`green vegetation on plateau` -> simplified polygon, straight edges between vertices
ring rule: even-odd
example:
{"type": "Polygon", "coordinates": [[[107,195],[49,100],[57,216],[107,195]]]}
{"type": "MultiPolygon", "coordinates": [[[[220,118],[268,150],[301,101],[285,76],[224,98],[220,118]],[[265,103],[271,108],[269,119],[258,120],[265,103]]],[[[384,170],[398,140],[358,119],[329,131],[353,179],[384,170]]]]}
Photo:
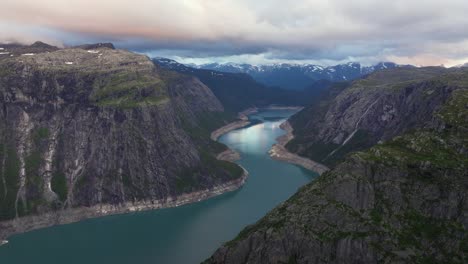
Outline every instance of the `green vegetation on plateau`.
{"type": "Polygon", "coordinates": [[[113,74],[109,77],[103,78],[99,78],[95,80],[92,94],[90,96],[90,100],[100,106],[114,106],[122,108],[132,108],[140,106],[146,106],[157,105],[166,103],[169,99],[166,94],[165,87],[165,81],[158,77],[147,73],[125,71],[113,74]]]}

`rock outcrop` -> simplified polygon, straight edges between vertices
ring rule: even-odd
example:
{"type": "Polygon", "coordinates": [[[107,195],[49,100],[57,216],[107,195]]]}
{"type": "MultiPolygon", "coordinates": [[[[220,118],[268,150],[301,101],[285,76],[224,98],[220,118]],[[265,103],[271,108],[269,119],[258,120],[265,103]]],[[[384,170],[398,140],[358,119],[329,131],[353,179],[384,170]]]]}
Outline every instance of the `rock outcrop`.
{"type": "Polygon", "coordinates": [[[158,68],[147,57],[122,50],[111,49],[106,45],[95,45],[77,48],[57,49],[46,47],[33,54],[12,56],[0,60],[0,220],[5,222],[0,222],[0,237],[25,230],[12,223],[24,217],[31,219],[74,209],[87,211],[86,208],[123,207],[115,212],[125,211],[129,204],[164,204],[166,200],[195,192],[215,190],[219,186],[235,181],[244,175],[242,168],[232,163],[216,159],[216,155],[227,149],[224,145],[210,140],[210,131],[225,124],[222,105],[208,88],[197,79],[158,68]]]}
{"type": "MultiPolygon", "coordinates": [[[[378,138],[386,138],[406,130],[402,135],[378,144],[368,150],[351,154],[341,163],[298,191],[294,196],[273,210],[255,224],[244,229],[237,237],[220,248],[206,263],[468,263],[468,257],[468,107],[468,74],[462,71],[437,77],[438,80],[412,85],[404,89],[406,95],[398,91],[401,97],[395,107],[394,117],[384,120],[385,103],[371,104],[376,100],[368,99],[359,112],[373,117],[376,122],[394,122],[394,126],[373,130],[378,138]],[[409,124],[414,120],[414,129],[408,131],[401,116],[407,116],[409,124]],[[416,117],[409,117],[402,109],[410,111],[416,117]]],[[[375,87],[375,96],[386,102],[389,97],[382,87],[375,87]]],[[[324,127],[322,131],[341,131],[332,125],[324,127]]],[[[370,117],[364,117],[362,122],[372,129],[370,117]]],[[[351,113],[334,112],[342,116],[359,116],[351,113]]],[[[349,125],[348,137],[352,133],[353,126],[349,125]]],[[[340,142],[345,142],[346,134],[340,142]]],[[[360,93],[366,98],[365,92],[360,93]]]]}

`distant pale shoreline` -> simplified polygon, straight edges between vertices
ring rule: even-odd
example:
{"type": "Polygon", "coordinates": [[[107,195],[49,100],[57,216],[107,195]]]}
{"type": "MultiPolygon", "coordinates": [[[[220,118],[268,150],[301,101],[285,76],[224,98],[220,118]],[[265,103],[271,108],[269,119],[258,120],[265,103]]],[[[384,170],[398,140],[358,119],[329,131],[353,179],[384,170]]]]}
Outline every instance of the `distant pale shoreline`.
{"type": "Polygon", "coordinates": [[[248,115],[256,113],[260,110],[300,110],[304,108],[300,106],[278,106],[272,105],[262,108],[252,107],[238,113],[238,120],[228,124],[216,130],[211,133],[211,139],[216,141],[223,135],[229,132],[246,126],[251,123],[248,118],[248,115]]]}
{"type": "MultiPolygon", "coordinates": [[[[286,134],[277,138],[277,143],[273,145],[269,152],[270,156],[274,159],[294,164],[315,172],[320,175],[330,169],[326,166],[317,162],[290,152],[285,147],[285,145],[294,138],[293,129],[287,120],[280,127],[287,132],[286,134]]],[[[229,132],[246,126],[251,123],[248,118],[248,115],[255,113],[262,109],[269,110],[295,110],[299,111],[303,109],[303,107],[297,106],[272,106],[274,105],[263,108],[249,108],[243,111],[238,114],[239,120],[228,124],[214,131],[211,135],[211,139],[216,141],[223,135],[229,132]]],[[[229,149],[218,155],[218,159],[225,160],[233,162],[240,159],[240,154],[233,150],[229,149]]]]}
{"type": "Polygon", "coordinates": [[[258,112],[258,108],[252,107],[254,108],[249,108],[243,111],[238,113],[238,120],[228,124],[222,127],[217,129],[211,133],[211,139],[215,141],[216,141],[223,135],[233,130],[244,127],[250,124],[250,122],[248,119],[248,115],[258,112]]]}
{"type": "Polygon", "coordinates": [[[304,168],[315,172],[320,175],[330,169],[326,166],[317,162],[290,152],[284,147],[288,142],[294,138],[293,129],[287,120],[286,122],[282,123],[280,127],[287,132],[286,134],[281,136],[276,139],[278,143],[274,144],[270,150],[269,153],[272,158],[277,160],[286,162],[298,165],[304,168]]]}

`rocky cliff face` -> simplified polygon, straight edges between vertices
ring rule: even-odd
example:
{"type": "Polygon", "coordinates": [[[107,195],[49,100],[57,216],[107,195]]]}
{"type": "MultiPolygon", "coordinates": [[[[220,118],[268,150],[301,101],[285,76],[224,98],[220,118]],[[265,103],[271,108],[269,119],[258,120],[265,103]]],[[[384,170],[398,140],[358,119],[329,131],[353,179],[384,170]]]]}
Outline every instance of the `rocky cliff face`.
{"type": "Polygon", "coordinates": [[[367,148],[379,142],[390,139],[409,130],[423,125],[432,118],[432,113],[438,109],[447,99],[457,85],[453,82],[440,80],[449,76],[463,76],[466,72],[450,70],[438,67],[431,68],[399,68],[377,72],[363,79],[354,82],[348,87],[329,99],[313,105],[291,118],[290,122],[294,130],[295,138],[286,147],[291,151],[329,165],[334,165],[350,152],[367,148]]]}
{"type": "Polygon", "coordinates": [[[120,50],[115,50],[103,45],[90,46],[52,51],[48,49],[38,50],[33,54],[16,54],[0,60],[0,220],[15,219],[30,215],[37,215],[74,208],[156,201],[190,192],[208,189],[240,177],[243,170],[233,163],[216,160],[215,155],[224,150],[224,146],[209,139],[209,131],[222,124],[223,108],[210,89],[196,79],[157,68],[147,57],[120,50]]]}
{"type": "MultiPolygon", "coordinates": [[[[467,202],[468,176],[468,94],[466,75],[463,71],[437,77],[437,86],[426,82],[412,86],[413,90],[403,89],[406,93],[394,108],[395,117],[385,120],[385,103],[370,107],[377,99],[388,103],[386,90],[375,94],[362,109],[369,109],[368,113],[380,122],[394,122],[406,114],[401,109],[408,110],[419,117],[420,122],[416,122],[413,130],[373,147],[366,151],[353,153],[333,169],[301,189],[287,201],[276,208],[254,225],[243,230],[236,239],[227,243],[210,258],[206,263],[466,263],[468,259],[468,206],[467,202]],[[416,103],[407,104],[416,100],[418,94],[427,94],[416,103]],[[441,99],[435,100],[433,93],[446,100],[443,104],[441,99]],[[401,107],[411,105],[410,109],[401,107]],[[439,107],[435,108],[435,101],[439,107]]],[[[383,139],[404,130],[396,125],[393,130],[384,129],[378,136],[383,139]]],[[[324,131],[330,131],[333,127],[324,127],[324,131]]],[[[340,101],[346,98],[336,98],[340,101]]]]}

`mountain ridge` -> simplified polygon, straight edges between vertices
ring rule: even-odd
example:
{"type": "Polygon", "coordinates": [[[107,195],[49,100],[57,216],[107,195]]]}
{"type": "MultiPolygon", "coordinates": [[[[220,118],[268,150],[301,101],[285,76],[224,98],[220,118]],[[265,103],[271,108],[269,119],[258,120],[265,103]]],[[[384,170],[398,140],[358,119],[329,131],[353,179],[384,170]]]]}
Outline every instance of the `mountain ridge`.
{"type": "Polygon", "coordinates": [[[248,64],[242,64],[228,63],[224,64],[214,63],[200,65],[196,68],[214,70],[222,72],[245,73],[249,74],[256,80],[266,85],[273,86],[277,86],[289,89],[300,90],[304,89],[311,85],[314,81],[323,80],[334,81],[351,81],[378,70],[400,67],[413,67],[409,65],[399,65],[392,62],[381,62],[372,66],[363,66],[359,63],[355,62],[344,63],[332,66],[323,66],[311,64],[292,64],[284,63],[268,65],[261,65],[257,66],[248,64]]]}
{"type": "Polygon", "coordinates": [[[163,68],[179,72],[180,73],[194,76],[201,80],[204,84],[211,88],[214,93],[228,110],[235,114],[249,108],[256,107],[263,107],[271,105],[288,105],[301,106],[307,104],[317,91],[315,90],[323,89],[327,85],[321,85],[317,88],[311,89],[308,91],[296,91],[288,90],[277,87],[269,87],[254,80],[250,75],[243,73],[236,73],[222,72],[204,69],[198,69],[190,67],[173,60],[165,58],[153,58],[153,62],[163,68]]]}

